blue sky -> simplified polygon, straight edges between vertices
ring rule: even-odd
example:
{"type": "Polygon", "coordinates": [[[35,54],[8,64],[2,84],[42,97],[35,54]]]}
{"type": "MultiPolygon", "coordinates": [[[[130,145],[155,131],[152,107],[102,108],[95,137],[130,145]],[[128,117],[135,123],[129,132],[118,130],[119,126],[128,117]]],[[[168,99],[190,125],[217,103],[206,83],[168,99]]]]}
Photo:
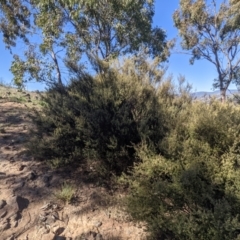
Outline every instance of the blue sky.
{"type": "MultiPolygon", "coordinates": [[[[173,52],[169,60],[168,66],[168,74],[172,73],[175,81],[180,74],[184,76],[191,85],[192,83],[193,91],[213,91],[213,86],[212,88],[213,81],[217,76],[217,72],[212,64],[205,60],[201,60],[195,61],[194,65],[190,65],[189,60],[190,56],[188,55],[176,53],[173,52]]],[[[180,0],[176,0],[164,1],[156,0],[155,11],[154,24],[166,30],[168,38],[170,39],[178,37],[178,32],[173,23],[172,16],[175,10],[179,8],[179,4],[180,0]]],[[[236,89],[236,87],[231,85],[229,89],[236,89]]],[[[180,45],[176,49],[181,50],[180,45]]],[[[219,3],[223,1],[218,0],[219,3]]]]}
{"type": "MultiPolygon", "coordinates": [[[[217,75],[213,65],[208,62],[204,60],[200,60],[195,62],[193,66],[189,64],[189,55],[182,54],[176,53],[172,53],[168,63],[168,74],[172,74],[175,80],[176,80],[179,75],[185,76],[187,81],[192,85],[194,91],[213,91],[212,86],[213,80],[217,75]]],[[[166,30],[167,35],[169,39],[176,38],[178,33],[173,23],[172,16],[173,12],[179,7],[179,0],[170,0],[168,1],[156,0],[155,9],[155,14],[153,24],[158,26],[166,30]]],[[[11,65],[12,57],[8,50],[6,50],[4,45],[2,41],[2,37],[0,34],[0,78],[5,82],[11,82],[12,75],[9,69],[11,65]]],[[[34,83],[27,85],[27,89],[32,90],[42,90],[44,86],[34,83]]],[[[20,52],[22,48],[18,46],[17,48],[20,52]]],[[[236,87],[230,86],[231,89],[236,87]]]]}

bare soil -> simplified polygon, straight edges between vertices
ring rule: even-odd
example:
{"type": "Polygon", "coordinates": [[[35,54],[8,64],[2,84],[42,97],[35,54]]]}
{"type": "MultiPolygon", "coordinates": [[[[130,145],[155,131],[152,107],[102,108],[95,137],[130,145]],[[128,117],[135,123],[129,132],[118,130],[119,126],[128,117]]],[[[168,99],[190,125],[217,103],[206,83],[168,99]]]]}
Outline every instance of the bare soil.
{"type": "MultiPolygon", "coordinates": [[[[0,100],[0,213],[0,239],[3,240],[34,240],[71,239],[75,240],[86,239],[110,239],[114,240],[123,239],[131,239],[138,240],[145,239],[146,234],[143,227],[130,221],[128,217],[121,209],[119,203],[120,198],[119,193],[108,190],[90,181],[88,177],[89,172],[81,166],[61,169],[53,169],[47,165],[46,161],[39,162],[29,155],[24,147],[25,143],[29,140],[30,129],[34,127],[30,115],[32,114],[31,107],[37,107],[35,101],[39,101],[37,93],[29,98],[27,94],[27,101],[21,99],[21,101],[10,99],[10,96],[14,97],[14,93],[7,94],[5,90],[5,94],[0,100]],[[61,189],[62,184],[67,181],[75,189],[73,201],[67,204],[63,202],[56,197],[55,193],[61,189]]],[[[14,90],[17,98],[22,98],[16,95],[20,93],[14,90]]]]}

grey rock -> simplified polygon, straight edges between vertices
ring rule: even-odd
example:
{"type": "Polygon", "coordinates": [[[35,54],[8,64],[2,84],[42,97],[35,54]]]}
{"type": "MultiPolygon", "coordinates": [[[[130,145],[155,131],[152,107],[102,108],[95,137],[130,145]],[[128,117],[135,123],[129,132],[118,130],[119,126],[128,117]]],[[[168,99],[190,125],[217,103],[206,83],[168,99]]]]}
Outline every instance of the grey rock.
{"type": "Polygon", "coordinates": [[[93,225],[97,228],[100,228],[98,227],[102,226],[102,222],[100,221],[96,221],[96,223],[95,221],[93,225]]]}
{"type": "Polygon", "coordinates": [[[58,212],[54,211],[51,213],[51,217],[56,220],[59,220],[59,216],[58,212]]]}
{"type": "Polygon", "coordinates": [[[39,214],[39,222],[45,222],[47,219],[47,215],[44,211],[43,213],[39,214]]]}
{"type": "Polygon", "coordinates": [[[40,208],[40,209],[44,211],[49,210],[51,207],[51,203],[47,203],[40,208]]]}
{"type": "Polygon", "coordinates": [[[53,210],[57,210],[59,208],[58,204],[52,204],[52,208],[53,210]]]}

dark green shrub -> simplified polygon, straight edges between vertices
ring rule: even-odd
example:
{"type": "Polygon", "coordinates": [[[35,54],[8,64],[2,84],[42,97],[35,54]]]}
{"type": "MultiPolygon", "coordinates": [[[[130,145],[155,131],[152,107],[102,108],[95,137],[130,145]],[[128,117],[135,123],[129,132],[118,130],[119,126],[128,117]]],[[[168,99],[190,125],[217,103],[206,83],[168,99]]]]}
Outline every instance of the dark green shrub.
{"type": "Polygon", "coordinates": [[[147,142],[152,142],[157,149],[158,144],[165,135],[165,130],[167,126],[165,112],[159,101],[156,89],[147,81],[143,79],[141,74],[137,71],[124,70],[118,71],[110,67],[106,72],[93,77],[83,73],[78,79],[73,79],[67,88],[63,91],[56,86],[52,87],[48,92],[45,98],[47,104],[43,109],[40,117],[36,121],[38,124],[38,133],[37,138],[40,149],[36,148],[35,154],[44,155],[51,159],[58,159],[58,163],[65,163],[73,161],[80,161],[88,159],[98,161],[104,172],[108,174],[119,174],[124,171],[136,161],[134,145],[139,144],[143,139],[147,142]]]}
{"type": "Polygon", "coordinates": [[[239,132],[240,120],[239,107],[229,104],[222,104],[214,101],[208,104],[200,102],[189,103],[187,108],[172,110],[174,127],[161,143],[162,156],[151,151],[147,145],[140,146],[137,151],[141,162],[135,165],[131,175],[125,179],[130,186],[129,195],[127,199],[127,208],[134,220],[146,222],[152,239],[175,239],[179,240],[188,239],[217,240],[240,239],[240,218],[239,214],[240,208],[240,143],[239,132]]]}

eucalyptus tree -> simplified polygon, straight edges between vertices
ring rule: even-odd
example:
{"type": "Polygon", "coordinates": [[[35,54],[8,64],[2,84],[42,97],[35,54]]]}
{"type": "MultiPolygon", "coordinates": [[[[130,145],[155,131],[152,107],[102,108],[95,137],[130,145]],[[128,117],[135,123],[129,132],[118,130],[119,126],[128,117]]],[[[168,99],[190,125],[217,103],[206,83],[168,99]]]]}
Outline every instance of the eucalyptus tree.
{"type": "Polygon", "coordinates": [[[236,6],[238,5],[239,10],[239,2],[235,0],[224,1],[220,4],[214,0],[180,0],[180,8],[174,13],[173,17],[175,24],[179,31],[179,33],[182,38],[182,47],[186,50],[191,50],[192,56],[189,63],[193,64],[195,60],[204,59],[213,64],[216,70],[218,75],[213,84],[214,88],[220,89],[222,101],[225,101],[226,97],[226,91],[231,83],[239,84],[240,62],[239,47],[240,49],[240,28],[233,27],[233,21],[235,26],[239,20],[239,15],[237,15],[236,6]]]}
{"type": "Polygon", "coordinates": [[[13,50],[15,45],[22,39],[26,50],[21,54],[15,54],[11,69],[14,75],[15,84],[22,85],[25,81],[34,80],[47,82],[52,81],[57,82],[62,86],[64,70],[71,74],[78,74],[86,65],[86,61],[95,71],[99,71],[99,64],[95,64],[100,60],[108,61],[125,54],[136,54],[142,47],[146,48],[151,56],[159,56],[163,61],[167,59],[169,53],[165,33],[160,27],[152,28],[152,19],[154,15],[154,0],[46,0],[0,0],[0,30],[3,34],[3,39],[7,47],[13,50]]]}
{"type": "Polygon", "coordinates": [[[236,0],[229,0],[229,1],[231,5],[231,20],[229,21],[229,25],[230,24],[232,28],[240,28],[240,1],[236,0]]]}

